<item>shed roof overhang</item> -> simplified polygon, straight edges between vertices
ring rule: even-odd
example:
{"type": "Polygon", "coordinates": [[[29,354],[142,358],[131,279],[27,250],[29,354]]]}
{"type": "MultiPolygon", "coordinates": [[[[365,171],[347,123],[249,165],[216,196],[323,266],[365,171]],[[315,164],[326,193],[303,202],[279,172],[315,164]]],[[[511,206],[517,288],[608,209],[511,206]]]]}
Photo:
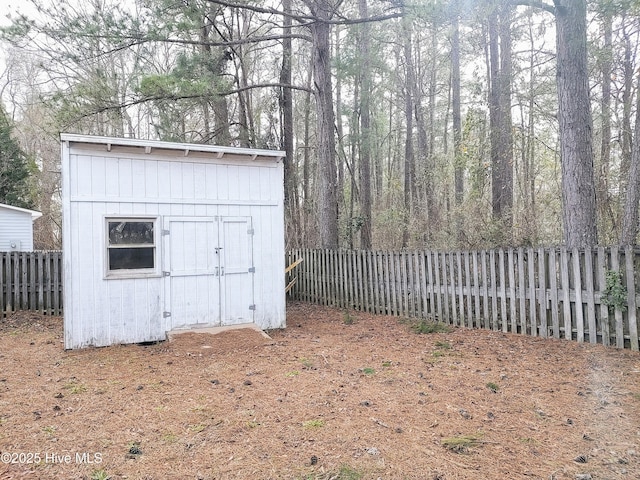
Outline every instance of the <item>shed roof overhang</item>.
{"type": "Polygon", "coordinates": [[[206,154],[218,159],[244,159],[248,161],[266,161],[277,162],[283,160],[285,156],[285,151],[220,146],[205,144],[195,144],[126,138],[96,136],[62,133],[61,141],[66,143],[70,148],[83,145],[87,147],[93,146],[93,148],[99,147],[105,151],[110,152],[118,148],[134,149],[146,154],[174,151],[180,151],[184,157],[206,154]]]}
{"type": "Polygon", "coordinates": [[[19,212],[27,214],[30,214],[32,218],[32,221],[42,216],[41,212],[23,208],[19,207],[17,207],[5,204],[0,204],[0,208],[19,212]]]}

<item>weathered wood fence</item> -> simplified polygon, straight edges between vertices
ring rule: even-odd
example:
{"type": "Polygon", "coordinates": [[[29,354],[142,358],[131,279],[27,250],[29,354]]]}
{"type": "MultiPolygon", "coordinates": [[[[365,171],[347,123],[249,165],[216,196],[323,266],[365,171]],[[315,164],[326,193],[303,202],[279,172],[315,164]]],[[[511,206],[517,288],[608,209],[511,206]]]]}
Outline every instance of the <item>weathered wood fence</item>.
{"type": "Polygon", "coordinates": [[[637,249],[612,247],[581,250],[527,248],[456,252],[408,251],[401,252],[299,249],[288,252],[287,265],[301,258],[303,263],[289,273],[291,281],[296,277],[289,294],[292,299],[375,313],[433,319],[455,325],[521,333],[535,336],[563,338],[638,350],[638,310],[640,303],[638,272],[640,253],[637,249]],[[607,291],[607,279],[616,279],[623,305],[613,306],[607,291]]]}
{"type": "Polygon", "coordinates": [[[61,315],[63,307],[62,298],[62,251],[40,251],[38,252],[0,252],[0,318],[9,313],[19,310],[32,310],[51,315],[61,315]]]}

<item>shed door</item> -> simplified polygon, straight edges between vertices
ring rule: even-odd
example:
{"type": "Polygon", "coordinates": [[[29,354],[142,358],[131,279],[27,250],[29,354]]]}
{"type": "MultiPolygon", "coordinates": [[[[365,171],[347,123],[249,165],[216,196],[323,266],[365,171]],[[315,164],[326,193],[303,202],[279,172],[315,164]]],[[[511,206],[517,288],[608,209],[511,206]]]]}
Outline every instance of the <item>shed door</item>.
{"type": "Polygon", "coordinates": [[[252,246],[253,234],[251,217],[221,217],[220,227],[221,263],[221,316],[223,325],[229,325],[253,322],[253,269],[252,246]]]}
{"type": "Polygon", "coordinates": [[[197,325],[209,325],[214,326],[220,324],[220,290],[217,246],[218,236],[218,223],[214,217],[166,217],[164,222],[163,245],[165,285],[165,312],[168,330],[197,325]]]}

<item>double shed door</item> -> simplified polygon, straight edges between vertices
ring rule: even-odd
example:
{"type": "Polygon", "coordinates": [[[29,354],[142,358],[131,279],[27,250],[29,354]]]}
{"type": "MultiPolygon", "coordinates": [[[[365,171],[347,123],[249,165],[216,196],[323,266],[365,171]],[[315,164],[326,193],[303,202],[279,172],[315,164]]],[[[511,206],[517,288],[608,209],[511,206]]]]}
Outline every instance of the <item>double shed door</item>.
{"type": "Polygon", "coordinates": [[[219,326],[253,322],[253,285],[252,230],[251,217],[165,217],[163,223],[163,236],[164,314],[168,331],[191,326],[219,326]]]}

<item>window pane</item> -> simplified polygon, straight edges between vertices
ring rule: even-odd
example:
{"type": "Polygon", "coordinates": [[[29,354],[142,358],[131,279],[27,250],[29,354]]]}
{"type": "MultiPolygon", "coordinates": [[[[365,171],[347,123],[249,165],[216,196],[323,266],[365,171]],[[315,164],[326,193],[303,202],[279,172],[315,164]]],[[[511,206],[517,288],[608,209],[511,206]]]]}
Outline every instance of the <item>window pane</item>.
{"type": "Polygon", "coordinates": [[[117,245],[154,244],[154,221],[108,221],[108,227],[109,245],[117,245]]]}
{"type": "Polygon", "coordinates": [[[109,256],[109,270],[134,269],[154,269],[154,247],[141,247],[139,248],[113,248],[108,250],[109,256]]]}

